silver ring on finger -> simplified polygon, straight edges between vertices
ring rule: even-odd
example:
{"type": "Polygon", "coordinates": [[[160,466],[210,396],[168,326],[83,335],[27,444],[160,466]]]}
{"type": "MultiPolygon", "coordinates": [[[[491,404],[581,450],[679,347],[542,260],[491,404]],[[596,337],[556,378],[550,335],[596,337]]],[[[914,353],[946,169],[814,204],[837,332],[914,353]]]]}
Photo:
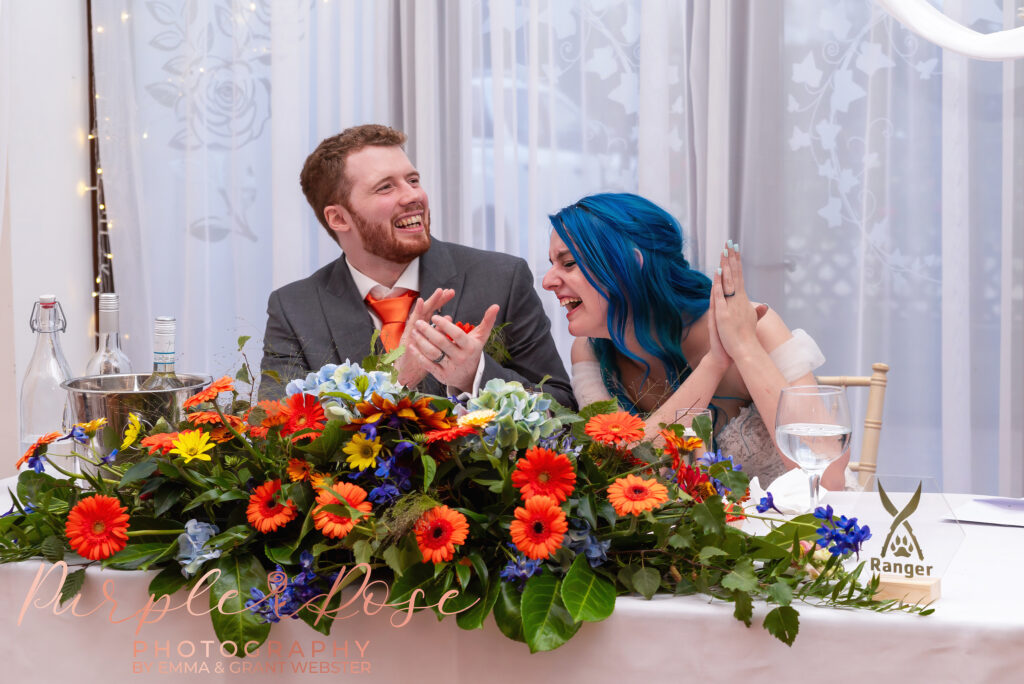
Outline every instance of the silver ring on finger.
{"type": "Polygon", "coordinates": [[[442,350],[440,355],[436,359],[432,360],[432,363],[437,365],[441,364],[446,357],[447,356],[446,352],[442,350]]]}

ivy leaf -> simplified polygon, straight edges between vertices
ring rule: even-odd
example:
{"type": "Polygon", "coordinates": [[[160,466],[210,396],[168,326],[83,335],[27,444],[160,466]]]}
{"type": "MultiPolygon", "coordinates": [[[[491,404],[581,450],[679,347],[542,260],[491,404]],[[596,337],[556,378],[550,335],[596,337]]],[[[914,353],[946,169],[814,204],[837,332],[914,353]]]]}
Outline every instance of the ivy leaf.
{"type": "Polygon", "coordinates": [[[738,561],[731,572],[723,578],[721,583],[724,588],[736,590],[740,592],[747,592],[754,591],[758,585],[757,579],[754,572],[752,561],[745,558],[738,561]]]}
{"type": "Polygon", "coordinates": [[[578,554],[574,560],[561,585],[561,599],[575,622],[598,622],[610,616],[614,610],[616,594],[614,585],[593,572],[584,554],[578,554]]]}
{"type": "Polygon", "coordinates": [[[661,575],[659,571],[653,568],[647,567],[636,569],[631,578],[634,589],[648,599],[651,599],[661,585],[661,575]]]}
{"type": "Polygon", "coordinates": [[[553,650],[568,641],[582,625],[574,621],[562,602],[559,594],[560,582],[557,578],[549,574],[532,576],[527,582],[521,598],[521,611],[524,635],[532,653],[553,650]]]}
{"type": "Polygon", "coordinates": [[[799,630],[799,621],[798,612],[790,606],[779,606],[768,613],[765,618],[764,623],[764,627],[771,634],[791,647],[799,630]]]}
{"type": "Polygon", "coordinates": [[[85,580],[85,568],[82,568],[69,574],[62,585],[60,596],[60,604],[62,605],[67,601],[75,597],[80,592],[85,580]]]}
{"type": "Polygon", "coordinates": [[[788,606],[792,601],[793,595],[793,591],[789,584],[783,580],[779,580],[768,587],[768,592],[773,601],[782,606],[788,606]]]}
{"type": "Polygon", "coordinates": [[[46,559],[52,563],[56,563],[63,560],[65,551],[63,540],[55,535],[49,535],[43,541],[40,547],[41,552],[46,559]]]}
{"type": "Polygon", "coordinates": [[[221,642],[231,641],[239,646],[238,652],[244,655],[241,645],[251,641],[261,645],[270,633],[271,623],[262,623],[254,613],[245,607],[245,603],[250,597],[250,587],[265,587],[267,579],[266,572],[253,555],[230,555],[217,559],[215,566],[221,573],[210,589],[210,606],[213,610],[210,614],[216,635],[221,642]],[[218,609],[218,604],[224,598],[222,608],[218,609]],[[229,597],[225,595],[232,591],[236,593],[229,597]]]}
{"type": "Polygon", "coordinates": [[[735,604],[734,613],[735,618],[745,623],[747,627],[751,626],[753,611],[753,605],[750,595],[742,591],[733,591],[733,599],[735,604]]]}

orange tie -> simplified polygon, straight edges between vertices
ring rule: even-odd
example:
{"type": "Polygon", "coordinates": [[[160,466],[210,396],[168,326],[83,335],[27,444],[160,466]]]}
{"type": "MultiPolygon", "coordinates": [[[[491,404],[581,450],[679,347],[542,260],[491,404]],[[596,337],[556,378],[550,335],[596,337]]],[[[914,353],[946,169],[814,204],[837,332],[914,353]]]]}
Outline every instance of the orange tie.
{"type": "Polygon", "coordinates": [[[365,300],[367,304],[382,321],[380,337],[386,351],[390,351],[399,346],[409,312],[418,293],[410,290],[402,294],[391,298],[378,299],[367,293],[365,300]]]}

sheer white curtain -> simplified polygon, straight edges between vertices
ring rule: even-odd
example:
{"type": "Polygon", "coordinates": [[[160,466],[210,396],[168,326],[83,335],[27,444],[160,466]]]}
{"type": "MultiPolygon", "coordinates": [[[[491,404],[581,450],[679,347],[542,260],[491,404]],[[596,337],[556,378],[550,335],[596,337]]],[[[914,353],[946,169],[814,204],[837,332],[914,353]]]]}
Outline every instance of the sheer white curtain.
{"type": "MultiPolygon", "coordinates": [[[[883,469],[937,477],[949,489],[1024,494],[1022,282],[1022,76],[1015,64],[972,63],[917,38],[875,7],[856,0],[745,2],[650,0],[477,0],[464,2],[155,0],[147,2],[95,3],[94,16],[100,133],[116,268],[133,358],[146,363],[150,315],[178,314],[183,368],[220,374],[235,365],[234,337],[262,334],[267,293],[337,257],[337,248],[315,221],[297,185],[300,163],[321,139],[353,124],[376,121],[402,128],[431,197],[436,234],[443,239],[520,255],[530,262],[538,283],[547,266],[548,214],[594,191],[638,191],[661,203],[683,221],[691,263],[707,271],[726,237],[742,243],[751,293],[817,338],[830,360],[823,373],[863,373],[876,360],[892,365],[881,456],[883,469]]],[[[959,23],[983,32],[1015,26],[1010,0],[969,4],[959,23]]],[[[570,342],[558,304],[543,292],[558,344],[567,352],[570,342]]]]}

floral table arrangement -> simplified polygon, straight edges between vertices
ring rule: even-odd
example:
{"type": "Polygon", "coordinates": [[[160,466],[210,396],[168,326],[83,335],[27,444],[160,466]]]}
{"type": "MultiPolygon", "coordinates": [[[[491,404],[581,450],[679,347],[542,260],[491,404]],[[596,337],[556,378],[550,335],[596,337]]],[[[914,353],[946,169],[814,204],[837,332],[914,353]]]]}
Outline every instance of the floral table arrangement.
{"type": "MultiPolygon", "coordinates": [[[[374,612],[391,607],[393,624],[422,609],[453,616],[461,629],[479,629],[490,615],[503,633],[537,651],[557,649],[587,623],[610,617],[618,595],[703,594],[734,604],[734,617],[751,626],[755,599],[770,604],[762,626],[789,645],[799,629],[797,602],[925,613],[931,610],[873,599],[877,578],[861,581],[862,565],[847,573],[842,562],[857,552],[871,531],[827,508],[788,521],[777,517],[769,534],[756,537],[738,528],[744,517],[771,519],[771,494],[756,504],[747,500],[748,477],[725,456],[710,453],[695,462],[692,454],[707,441],[710,425],[697,422],[694,432],[667,425],[656,445],[642,440],[645,423],[609,402],[588,406],[577,414],[515,382],[493,380],[466,401],[419,394],[393,382],[394,353],[357,364],[331,365],[289,384],[286,401],[253,401],[248,367],[212,383],[185,403],[186,419],[174,426],[161,419],[147,426],[133,415],[116,456],[81,455],[84,472],[56,478],[42,471],[48,443],[69,439],[85,445],[104,424],[103,419],[44,436],[22,456],[14,507],[0,519],[0,563],[40,557],[128,570],[159,570],[149,586],[153,601],[207,582],[213,626],[221,642],[261,644],[280,619],[300,619],[324,634],[351,609],[352,592],[374,612]]],[[[76,596],[86,576],[80,567],[64,581],[62,601],[76,596]]]]}

